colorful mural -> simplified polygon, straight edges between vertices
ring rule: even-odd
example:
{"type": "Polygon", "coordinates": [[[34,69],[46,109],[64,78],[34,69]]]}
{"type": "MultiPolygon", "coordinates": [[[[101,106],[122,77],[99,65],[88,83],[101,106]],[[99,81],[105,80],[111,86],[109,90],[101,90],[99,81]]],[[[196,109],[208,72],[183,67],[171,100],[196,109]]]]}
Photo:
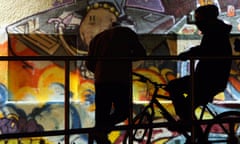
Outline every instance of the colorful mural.
{"type": "MultiPolygon", "coordinates": [[[[6,33],[0,31],[0,56],[75,56],[79,57],[79,61],[71,61],[69,77],[70,79],[69,96],[70,102],[70,111],[69,120],[71,129],[93,127],[95,122],[94,119],[94,113],[95,109],[94,102],[95,95],[93,74],[88,71],[85,66],[85,61],[81,60],[81,56],[87,56],[89,42],[95,35],[111,26],[112,22],[119,21],[122,25],[130,27],[138,34],[141,41],[147,51],[147,56],[158,56],[175,55],[187,49],[191,46],[199,43],[200,37],[198,31],[194,25],[190,24],[192,12],[197,6],[209,3],[214,3],[219,6],[221,13],[220,17],[233,24],[233,34],[239,34],[239,18],[234,16],[228,15],[228,5],[234,6],[237,15],[240,4],[237,0],[214,0],[210,1],[192,0],[175,0],[173,3],[168,0],[81,0],[72,1],[68,0],[62,1],[55,1],[50,9],[32,15],[22,19],[16,19],[16,22],[9,24],[6,28],[6,33]]],[[[40,132],[51,130],[62,130],[65,128],[64,123],[65,71],[65,64],[64,60],[49,61],[21,60],[13,61],[1,61],[0,72],[0,130],[1,134],[13,133],[40,132]]],[[[141,65],[137,65],[133,71],[140,73],[157,82],[166,84],[171,80],[189,73],[189,64],[172,60],[145,60],[141,65]]],[[[234,60],[231,75],[226,91],[216,96],[214,100],[223,101],[236,101],[240,99],[239,76],[239,61],[234,60]]],[[[179,133],[163,128],[154,129],[153,136],[153,140],[156,144],[163,143],[182,143],[184,140],[179,133]]],[[[133,86],[134,114],[138,112],[144,104],[137,103],[148,101],[150,97],[146,97],[146,86],[133,80],[133,86]]],[[[51,136],[53,137],[26,138],[21,139],[21,143],[64,143],[64,136],[51,136]]],[[[80,144],[88,143],[88,138],[87,134],[77,134],[70,137],[71,143],[80,144]]],[[[124,134],[122,131],[113,131],[109,136],[113,144],[121,144],[124,134]]],[[[239,55],[239,46],[238,42],[239,38],[235,35],[231,39],[234,51],[234,55],[239,55]]],[[[171,103],[164,104],[173,115],[176,115],[171,103]]],[[[19,139],[10,139],[7,143],[17,143],[19,139]]],[[[0,140],[1,144],[7,140],[0,140]]],[[[162,94],[167,95],[164,91],[162,94]]],[[[123,124],[127,124],[126,120],[123,124]]]]}

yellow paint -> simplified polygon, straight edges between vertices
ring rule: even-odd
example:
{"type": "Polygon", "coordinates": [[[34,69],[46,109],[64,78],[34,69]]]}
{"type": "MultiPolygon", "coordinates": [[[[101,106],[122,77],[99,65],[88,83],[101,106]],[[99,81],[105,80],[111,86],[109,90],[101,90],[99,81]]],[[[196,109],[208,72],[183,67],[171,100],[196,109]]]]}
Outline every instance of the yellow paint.
{"type": "MultiPolygon", "coordinates": [[[[197,107],[199,108],[196,108],[195,113],[197,119],[200,119],[200,116],[202,112],[202,108],[201,107],[197,107]]],[[[203,116],[203,120],[208,119],[213,119],[213,117],[209,112],[205,111],[203,116]]]]}
{"type": "Polygon", "coordinates": [[[154,144],[164,144],[170,139],[168,138],[162,138],[162,139],[158,141],[153,143],[154,144]]]}
{"type": "Polygon", "coordinates": [[[112,143],[116,141],[116,139],[120,136],[121,132],[119,131],[112,131],[109,135],[108,137],[109,139],[112,143]]]}
{"type": "Polygon", "coordinates": [[[72,99],[75,100],[79,100],[78,94],[79,96],[78,90],[79,86],[81,83],[82,79],[79,73],[70,73],[70,90],[73,94],[73,95],[72,99]]]}
{"type": "Polygon", "coordinates": [[[225,97],[224,92],[221,92],[214,97],[215,100],[219,100],[224,101],[225,97]]]}

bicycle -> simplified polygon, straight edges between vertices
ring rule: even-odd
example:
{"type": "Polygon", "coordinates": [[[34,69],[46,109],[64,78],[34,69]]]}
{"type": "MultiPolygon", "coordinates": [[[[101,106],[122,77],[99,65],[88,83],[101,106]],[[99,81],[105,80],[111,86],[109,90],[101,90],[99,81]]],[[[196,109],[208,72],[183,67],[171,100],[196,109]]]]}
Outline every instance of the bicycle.
{"type": "Polygon", "coordinates": [[[203,117],[206,113],[212,117],[204,123],[196,123],[194,126],[197,132],[201,133],[192,140],[191,133],[192,131],[187,128],[189,125],[176,119],[159,101],[159,98],[167,100],[171,100],[170,96],[162,95],[158,93],[159,89],[164,89],[166,86],[166,84],[161,84],[154,82],[145,76],[135,72],[133,72],[133,76],[138,77],[138,81],[145,83],[147,86],[147,92],[149,89],[149,87],[153,86],[154,90],[152,94],[152,97],[148,103],[133,119],[132,123],[134,127],[132,131],[128,131],[125,135],[123,140],[123,144],[128,144],[131,139],[131,143],[146,144],[150,144],[155,142],[152,138],[153,129],[157,127],[152,126],[154,125],[159,126],[154,122],[155,118],[156,112],[157,111],[155,107],[157,107],[159,111],[162,116],[163,122],[160,122],[160,126],[165,126],[172,130],[176,131],[182,134],[186,139],[186,143],[192,143],[192,141],[199,144],[214,143],[232,144],[236,144],[240,143],[240,116],[240,112],[235,110],[229,109],[229,111],[219,112],[215,109],[218,107],[210,103],[206,105],[201,106],[201,111],[199,116],[194,115],[194,120],[200,121],[204,122],[203,117]],[[215,129],[216,127],[219,128],[217,132],[215,129]],[[238,121],[235,120],[239,119],[238,121]]]}

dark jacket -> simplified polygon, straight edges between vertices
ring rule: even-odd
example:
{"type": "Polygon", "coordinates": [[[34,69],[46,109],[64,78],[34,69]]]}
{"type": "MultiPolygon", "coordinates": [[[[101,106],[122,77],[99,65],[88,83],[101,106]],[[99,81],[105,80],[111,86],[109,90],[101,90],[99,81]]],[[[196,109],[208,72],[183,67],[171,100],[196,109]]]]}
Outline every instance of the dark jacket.
{"type": "MultiPolygon", "coordinates": [[[[201,97],[202,100],[205,97],[212,97],[218,93],[223,91],[226,87],[228,80],[230,72],[231,66],[231,59],[223,59],[200,59],[196,67],[194,75],[195,84],[195,88],[196,94],[202,95],[194,97],[201,97]]],[[[203,36],[200,45],[192,48],[188,51],[181,54],[180,53],[180,57],[191,56],[199,56],[200,58],[209,57],[224,57],[230,57],[232,54],[232,50],[229,39],[229,35],[232,28],[232,26],[226,24],[220,20],[216,20],[216,21],[208,25],[206,31],[203,32],[203,36]]]]}
{"type": "Polygon", "coordinates": [[[87,68],[95,74],[95,83],[129,83],[130,79],[132,60],[131,62],[131,57],[145,56],[146,54],[144,48],[139,41],[137,34],[130,29],[126,27],[115,27],[108,30],[103,31],[94,37],[90,43],[88,55],[97,59],[95,60],[93,59],[86,62],[87,68]],[[106,60],[101,60],[100,58],[110,58],[106,60]],[[99,57],[100,60],[97,60],[99,57]],[[129,60],[126,58],[130,58],[129,60]]]}

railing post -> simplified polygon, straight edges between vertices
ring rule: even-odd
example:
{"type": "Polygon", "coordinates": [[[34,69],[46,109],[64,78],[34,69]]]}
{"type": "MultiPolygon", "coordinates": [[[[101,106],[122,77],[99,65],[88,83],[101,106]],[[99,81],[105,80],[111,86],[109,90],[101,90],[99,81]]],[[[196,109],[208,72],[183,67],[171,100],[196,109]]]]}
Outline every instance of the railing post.
{"type": "MultiPolygon", "coordinates": [[[[130,101],[129,109],[130,113],[129,111],[129,118],[128,122],[129,120],[129,124],[130,128],[129,126],[127,130],[126,131],[126,132],[130,131],[129,133],[129,137],[128,141],[129,143],[127,144],[132,144],[133,142],[133,132],[132,134],[133,130],[133,92],[132,77],[132,73],[130,73],[129,75],[130,79],[129,77],[130,81],[130,92],[129,103],[130,101]]],[[[131,66],[131,71],[132,69],[132,64],[131,66]]],[[[130,61],[132,62],[132,58],[130,61]]]]}
{"type": "Polygon", "coordinates": [[[69,85],[70,87],[69,82],[69,77],[70,67],[69,69],[70,65],[70,61],[71,60],[67,59],[65,61],[65,94],[64,105],[65,117],[64,115],[65,119],[65,137],[64,135],[65,140],[65,144],[69,144],[69,139],[70,135],[69,130],[69,113],[70,109],[69,111],[70,105],[69,107],[70,103],[70,94],[69,94],[70,92],[69,85]]]}
{"type": "Polygon", "coordinates": [[[191,100],[191,142],[194,143],[195,141],[196,136],[195,135],[195,130],[194,123],[195,125],[194,117],[195,105],[194,96],[195,98],[194,92],[195,88],[194,90],[194,75],[195,59],[192,57],[188,58],[190,59],[190,79],[191,85],[190,89],[191,97],[190,102],[191,100]]]}

